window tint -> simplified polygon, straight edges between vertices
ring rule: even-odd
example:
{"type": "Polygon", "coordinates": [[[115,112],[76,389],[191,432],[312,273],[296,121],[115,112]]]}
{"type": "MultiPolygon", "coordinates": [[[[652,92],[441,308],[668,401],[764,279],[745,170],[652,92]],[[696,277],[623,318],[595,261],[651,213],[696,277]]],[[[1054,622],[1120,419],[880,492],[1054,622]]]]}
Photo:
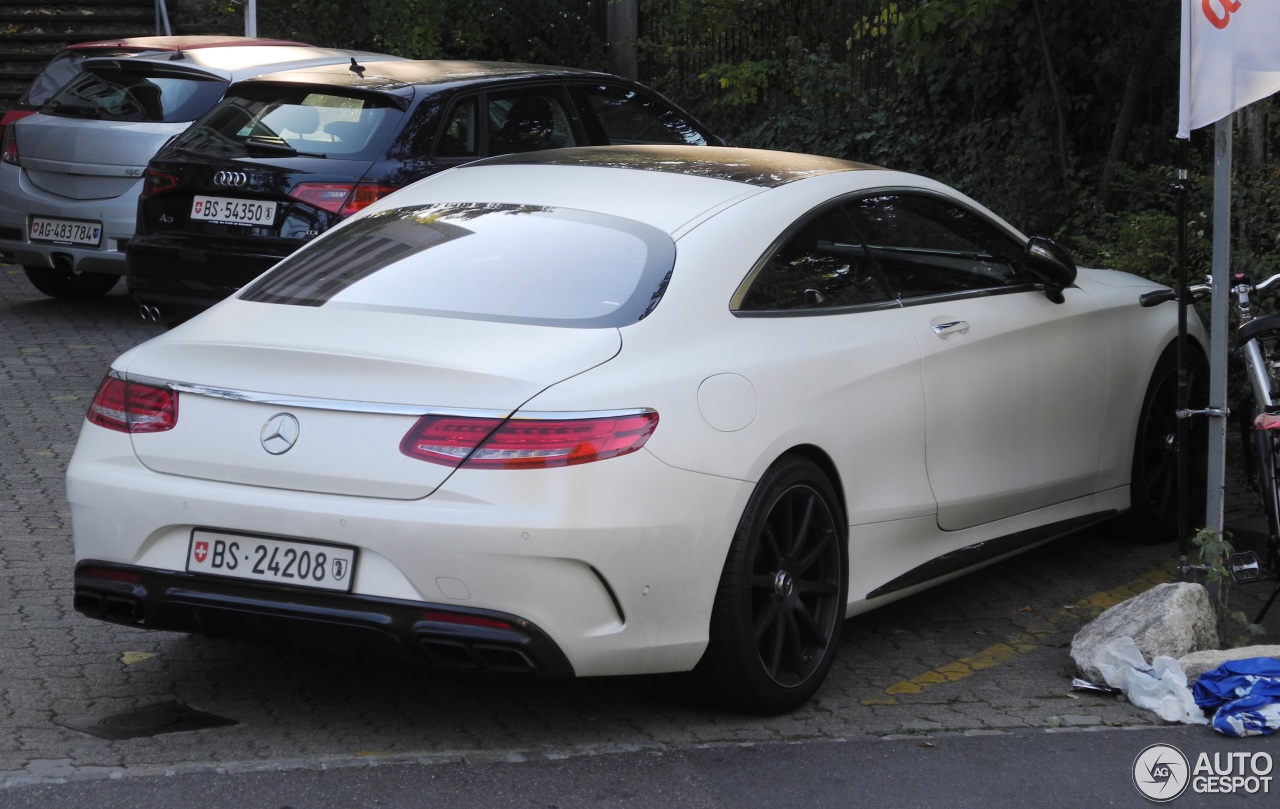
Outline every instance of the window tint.
{"type": "Polygon", "coordinates": [[[841,208],[832,208],[808,221],[786,240],[764,263],[750,284],[737,307],[741,311],[781,311],[826,309],[889,300],[889,293],[845,211],[841,208]]]}
{"type": "Polygon", "coordinates": [[[684,118],[659,101],[629,88],[602,85],[582,88],[590,107],[595,114],[610,144],[623,145],[650,144],[673,144],[706,145],[707,139],[684,118]]]}
{"type": "Polygon", "coordinates": [[[279,92],[264,93],[257,89],[246,96],[229,98],[175,141],[175,147],[231,155],[272,155],[321,154],[329,157],[366,159],[378,152],[403,115],[398,109],[388,106],[379,98],[314,92],[298,87],[279,92]]]}
{"type": "Polygon", "coordinates": [[[334,230],[284,260],[242,294],[244,300],[303,306],[331,305],[381,309],[427,315],[575,327],[617,327],[643,319],[660,300],[675,261],[675,246],[668,235],[650,226],[616,217],[582,211],[495,203],[448,203],[382,211],[334,230]]]}
{"type": "Polygon", "coordinates": [[[446,157],[464,157],[479,155],[478,102],[475,97],[462,99],[454,106],[444,124],[436,149],[438,155],[446,157]]]}
{"type": "Polygon", "coordinates": [[[494,155],[575,146],[576,142],[570,121],[559,93],[545,92],[489,93],[487,105],[490,133],[490,154],[494,155]]]}
{"type": "Polygon", "coordinates": [[[51,97],[41,111],[47,114],[103,120],[160,122],[183,122],[193,120],[205,112],[221,98],[227,86],[225,81],[186,73],[146,72],[102,65],[80,73],[51,97]]]}
{"type": "Polygon", "coordinates": [[[1034,279],[1019,269],[1023,246],[1016,239],[982,217],[949,201],[933,196],[904,193],[885,193],[858,200],[847,207],[858,229],[864,236],[870,252],[895,295],[909,297],[989,289],[1033,283],[1034,279]]]}

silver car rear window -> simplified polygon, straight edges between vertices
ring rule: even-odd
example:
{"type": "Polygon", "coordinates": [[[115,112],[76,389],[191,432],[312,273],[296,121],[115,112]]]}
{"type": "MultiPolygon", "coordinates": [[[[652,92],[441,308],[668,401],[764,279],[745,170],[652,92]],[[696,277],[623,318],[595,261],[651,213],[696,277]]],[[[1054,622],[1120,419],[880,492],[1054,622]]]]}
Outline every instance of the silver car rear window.
{"type": "Polygon", "coordinates": [[[90,51],[80,50],[70,50],[61,52],[54,56],[27,88],[18,102],[20,106],[38,107],[80,72],[82,63],[86,58],[108,56],[128,56],[133,51],[96,48],[90,51]]]}
{"type": "Polygon", "coordinates": [[[638,321],[651,312],[663,295],[675,260],[675,245],[667,234],[651,226],[623,218],[579,210],[495,203],[455,203],[399,208],[370,215],[332,231],[290,256],[241,293],[242,300],[301,306],[341,306],[490,321],[589,328],[617,327],[638,321]]]}
{"type": "Polygon", "coordinates": [[[203,114],[222,97],[229,83],[215,77],[187,72],[141,69],[111,65],[92,67],[82,71],[52,96],[41,109],[42,113],[57,116],[101,120],[139,122],[189,122],[203,114]]]}

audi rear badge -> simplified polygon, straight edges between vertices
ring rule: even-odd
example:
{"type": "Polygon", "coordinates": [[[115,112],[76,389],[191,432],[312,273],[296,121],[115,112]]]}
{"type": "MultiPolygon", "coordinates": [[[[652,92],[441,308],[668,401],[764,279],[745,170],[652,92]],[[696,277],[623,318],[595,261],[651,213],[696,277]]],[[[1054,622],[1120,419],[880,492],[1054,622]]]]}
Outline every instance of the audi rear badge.
{"type": "Polygon", "coordinates": [[[236,171],[217,171],[213,177],[213,184],[219,186],[241,188],[245,187],[248,183],[249,177],[246,172],[236,171]]]}

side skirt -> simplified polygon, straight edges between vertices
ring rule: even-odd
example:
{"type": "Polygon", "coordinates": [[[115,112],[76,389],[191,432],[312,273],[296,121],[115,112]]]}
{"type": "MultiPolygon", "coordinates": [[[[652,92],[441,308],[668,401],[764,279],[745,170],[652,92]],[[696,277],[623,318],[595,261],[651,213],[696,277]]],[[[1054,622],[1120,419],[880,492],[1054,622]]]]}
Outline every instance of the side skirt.
{"type": "Polygon", "coordinates": [[[920,565],[868,593],[865,598],[869,600],[909,588],[977,566],[996,558],[1072,533],[1115,516],[1119,512],[1113,509],[1080,516],[976,543],[942,555],[920,565]]]}

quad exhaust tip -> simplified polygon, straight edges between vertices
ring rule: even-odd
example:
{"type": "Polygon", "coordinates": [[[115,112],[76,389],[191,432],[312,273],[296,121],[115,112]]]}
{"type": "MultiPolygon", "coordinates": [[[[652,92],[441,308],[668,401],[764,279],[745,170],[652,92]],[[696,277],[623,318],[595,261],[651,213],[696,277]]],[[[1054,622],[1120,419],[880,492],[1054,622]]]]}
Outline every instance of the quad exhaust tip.
{"type": "Polygon", "coordinates": [[[139,313],[143,322],[154,323],[160,323],[162,316],[159,306],[149,304],[140,304],[139,309],[139,313]]]}

